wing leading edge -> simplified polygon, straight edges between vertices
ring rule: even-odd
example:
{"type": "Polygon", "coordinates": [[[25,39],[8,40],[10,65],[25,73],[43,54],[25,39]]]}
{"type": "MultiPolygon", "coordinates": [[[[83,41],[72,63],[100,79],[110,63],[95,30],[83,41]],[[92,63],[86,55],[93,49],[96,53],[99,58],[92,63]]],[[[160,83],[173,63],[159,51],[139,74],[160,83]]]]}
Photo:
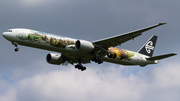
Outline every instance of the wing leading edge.
{"type": "Polygon", "coordinates": [[[158,24],[144,28],[130,32],[115,36],[99,40],[95,41],[93,41],[93,43],[95,46],[104,48],[115,47],[115,46],[120,45],[125,42],[135,38],[141,35],[142,35],[142,33],[149,30],[162,25],[167,24],[165,23],[160,23],[158,24]]]}

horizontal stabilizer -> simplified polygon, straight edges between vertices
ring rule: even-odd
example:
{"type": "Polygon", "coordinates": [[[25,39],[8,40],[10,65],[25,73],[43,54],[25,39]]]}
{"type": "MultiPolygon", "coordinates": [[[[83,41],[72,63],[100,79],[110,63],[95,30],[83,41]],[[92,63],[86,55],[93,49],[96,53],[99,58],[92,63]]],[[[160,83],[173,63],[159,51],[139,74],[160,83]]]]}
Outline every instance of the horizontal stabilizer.
{"type": "Polygon", "coordinates": [[[149,60],[159,60],[170,57],[178,54],[172,53],[171,54],[168,54],[157,56],[152,57],[148,58],[145,59],[149,60]]]}

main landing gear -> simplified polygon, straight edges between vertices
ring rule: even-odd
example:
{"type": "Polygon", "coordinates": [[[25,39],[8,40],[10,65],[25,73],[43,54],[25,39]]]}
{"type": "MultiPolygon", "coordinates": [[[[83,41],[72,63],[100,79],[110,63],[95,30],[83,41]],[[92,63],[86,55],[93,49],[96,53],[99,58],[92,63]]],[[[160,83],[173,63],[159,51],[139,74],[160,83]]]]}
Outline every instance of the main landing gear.
{"type": "Polygon", "coordinates": [[[86,70],[86,67],[82,66],[81,64],[77,64],[76,66],[75,64],[75,68],[81,70],[82,71],[86,70]]]}
{"type": "Polygon", "coordinates": [[[13,49],[15,50],[15,52],[19,51],[18,44],[19,43],[13,42],[11,43],[17,48],[13,49]]]}
{"type": "Polygon", "coordinates": [[[94,63],[96,63],[100,64],[104,62],[98,57],[96,57],[91,60],[96,62],[94,63]]]}
{"type": "Polygon", "coordinates": [[[86,70],[86,67],[82,66],[81,62],[82,64],[82,61],[79,61],[77,65],[75,65],[75,68],[81,70],[82,71],[86,70]]]}

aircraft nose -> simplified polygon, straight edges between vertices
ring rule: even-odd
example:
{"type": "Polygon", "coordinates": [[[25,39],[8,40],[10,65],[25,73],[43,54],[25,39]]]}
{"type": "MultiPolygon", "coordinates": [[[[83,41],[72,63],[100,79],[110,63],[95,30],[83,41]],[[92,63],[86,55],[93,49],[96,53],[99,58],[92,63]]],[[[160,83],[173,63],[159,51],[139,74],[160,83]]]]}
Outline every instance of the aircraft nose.
{"type": "Polygon", "coordinates": [[[2,32],[2,35],[5,39],[10,40],[15,37],[14,36],[13,34],[8,32],[4,32],[3,34],[2,32]]]}
{"type": "Polygon", "coordinates": [[[5,39],[6,36],[6,33],[4,33],[6,32],[2,33],[2,35],[5,39]]]}
{"type": "Polygon", "coordinates": [[[2,36],[5,38],[8,38],[10,36],[9,33],[5,32],[3,34],[2,32],[2,36]]]}

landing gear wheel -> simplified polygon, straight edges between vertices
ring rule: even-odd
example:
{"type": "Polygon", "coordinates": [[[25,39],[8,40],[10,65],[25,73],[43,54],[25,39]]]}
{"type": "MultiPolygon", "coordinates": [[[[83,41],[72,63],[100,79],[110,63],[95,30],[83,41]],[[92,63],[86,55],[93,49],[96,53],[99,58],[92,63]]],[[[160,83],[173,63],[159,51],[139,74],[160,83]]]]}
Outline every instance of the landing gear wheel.
{"type": "Polygon", "coordinates": [[[15,52],[19,51],[19,48],[15,48],[15,52]]]}
{"type": "Polygon", "coordinates": [[[103,61],[101,60],[99,60],[98,63],[99,64],[103,63],[103,61]]]}
{"type": "Polygon", "coordinates": [[[19,51],[18,44],[19,43],[13,42],[12,43],[16,48],[15,47],[15,52],[19,51]]]}
{"type": "Polygon", "coordinates": [[[75,65],[76,70],[78,67],[78,65],[75,65]]]}
{"type": "Polygon", "coordinates": [[[86,67],[84,67],[80,64],[76,64],[78,65],[75,65],[75,68],[82,71],[86,70],[86,67]]]}
{"type": "Polygon", "coordinates": [[[86,70],[86,67],[82,67],[81,70],[82,71],[86,70]]]}
{"type": "Polygon", "coordinates": [[[94,62],[100,64],[104,62],[99,58],[97,57],[93,58],[92,61],[96,61],[94,62]]]}

